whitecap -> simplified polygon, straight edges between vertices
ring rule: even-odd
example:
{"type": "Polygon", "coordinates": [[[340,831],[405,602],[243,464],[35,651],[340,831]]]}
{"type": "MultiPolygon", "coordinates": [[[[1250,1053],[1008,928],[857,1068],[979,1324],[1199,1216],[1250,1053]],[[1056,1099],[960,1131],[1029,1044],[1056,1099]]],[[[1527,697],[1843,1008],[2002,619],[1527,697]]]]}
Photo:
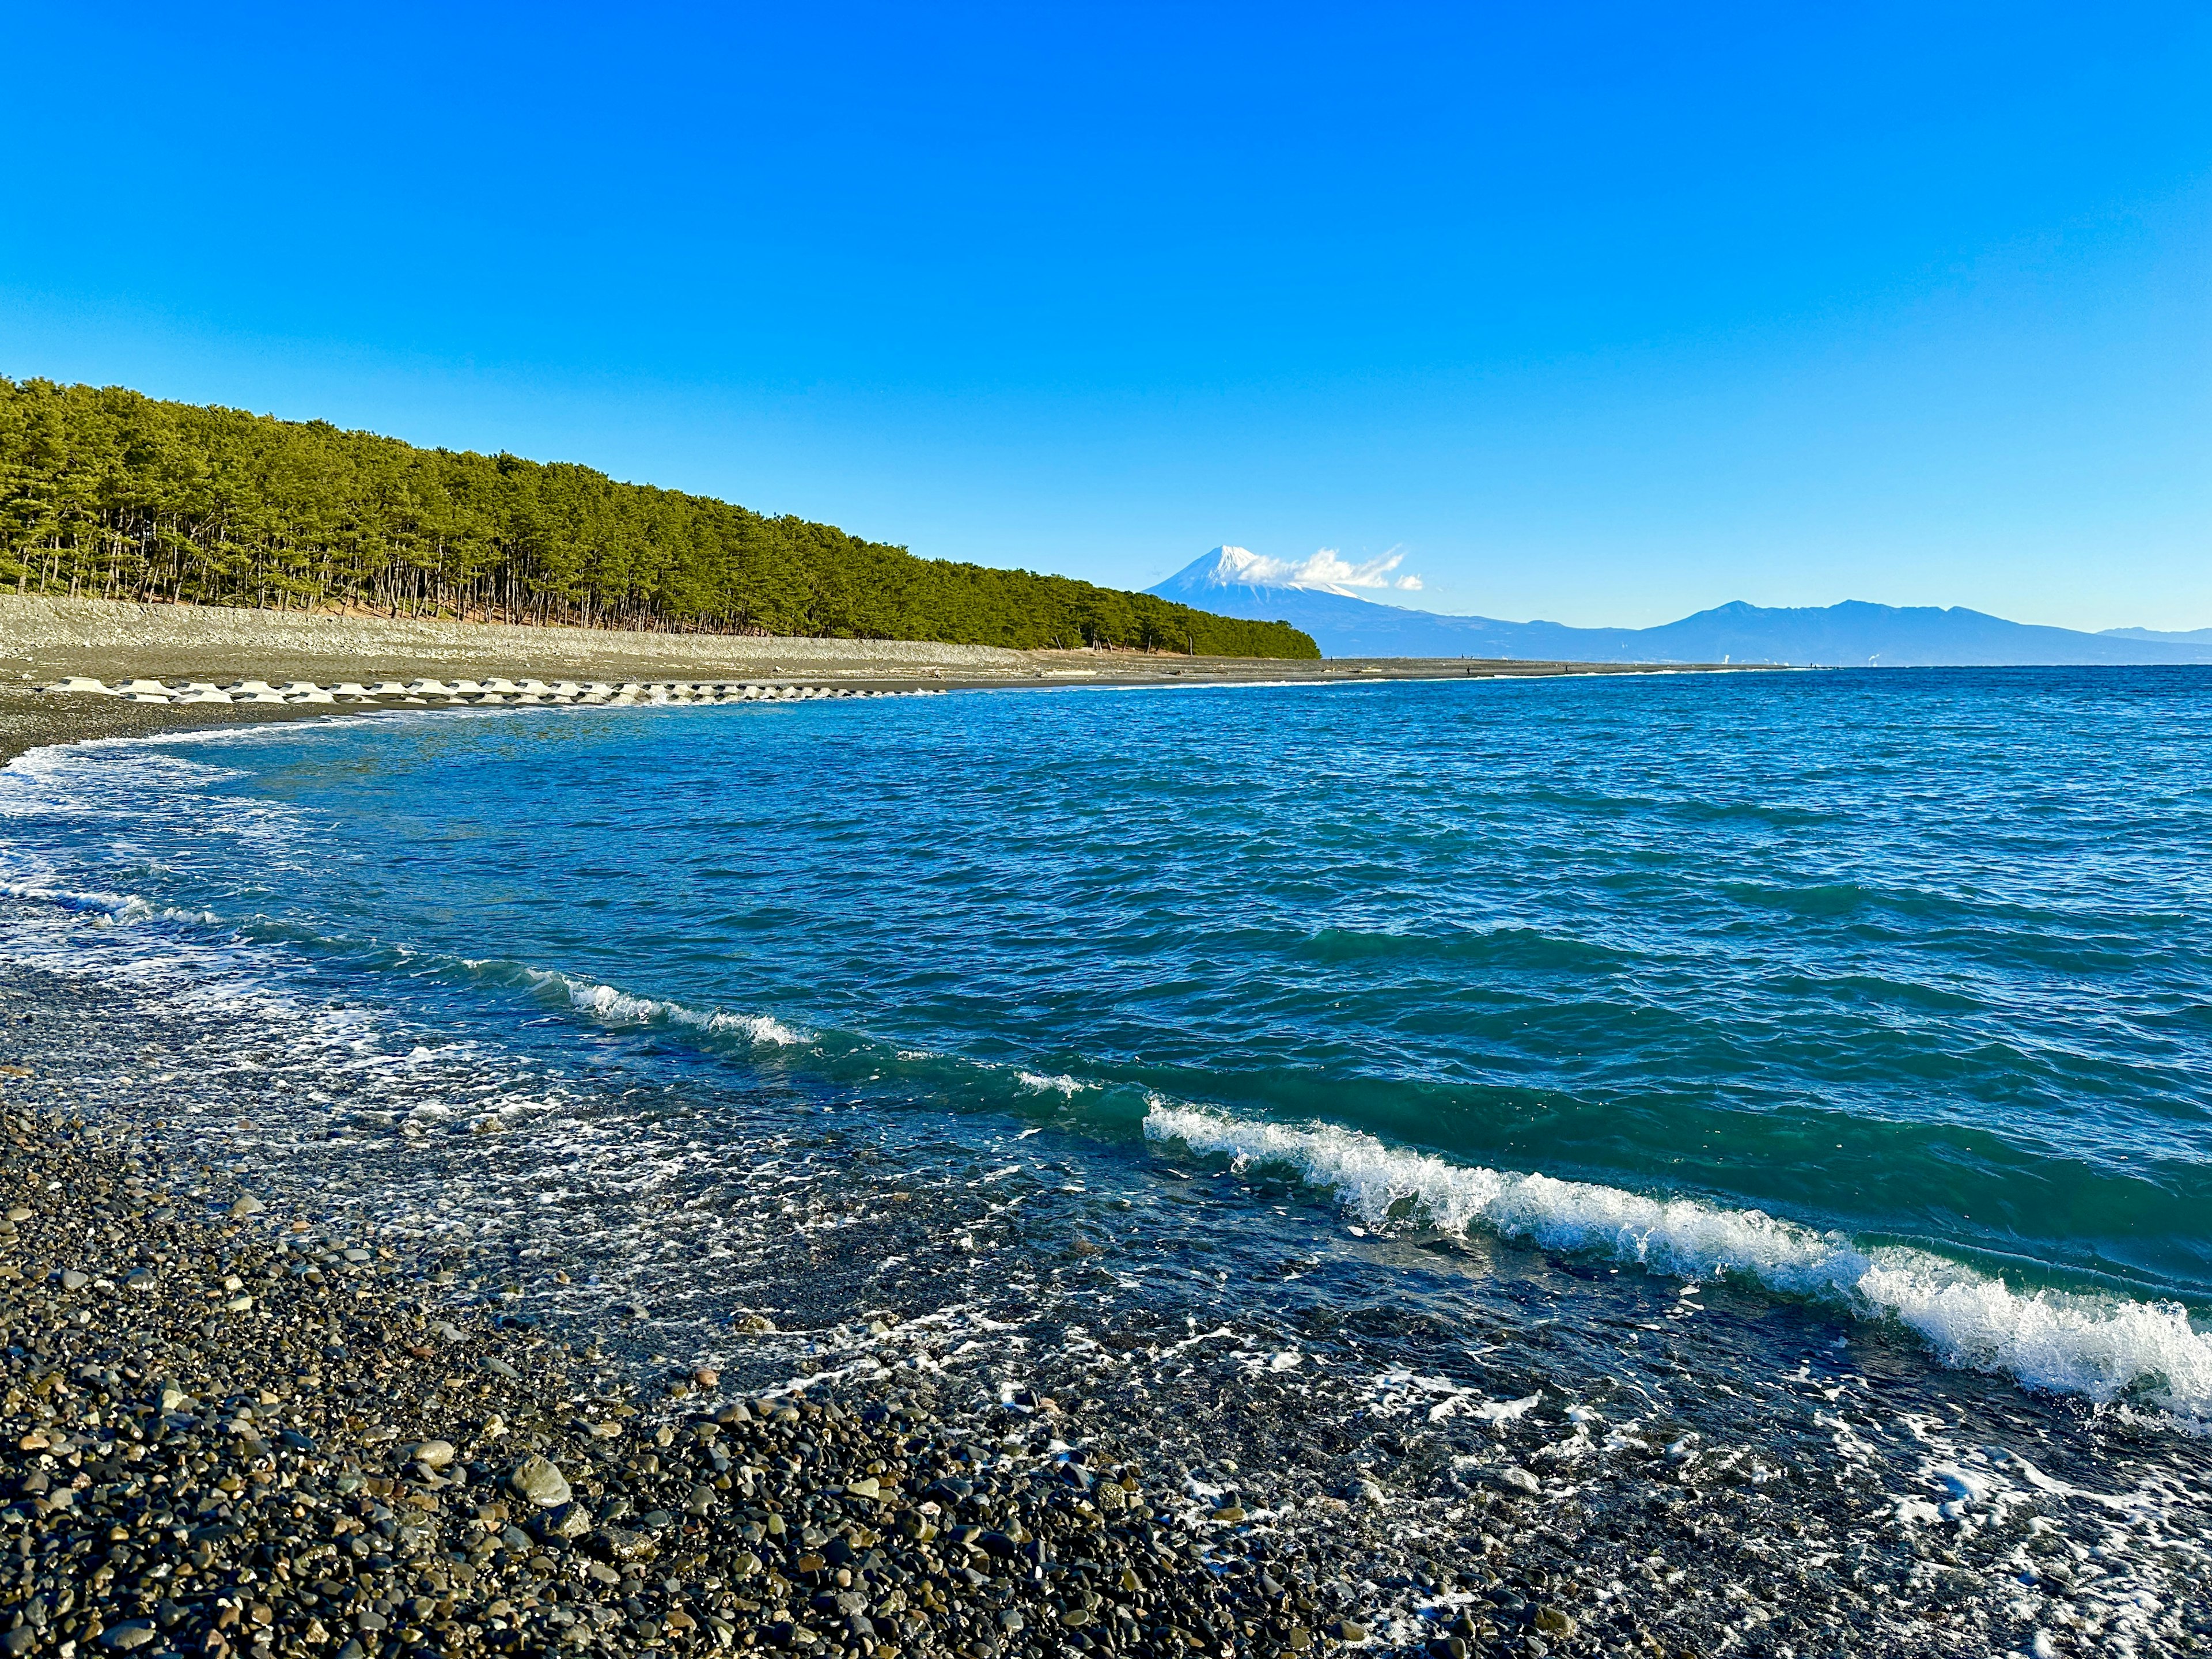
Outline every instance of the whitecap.
{"type": "Polygon", "coordinates": [[[1450,1163],[1334,1125],[1290,1127],[1154,1100],[1143,1127],[1146,1136],[1247,1163],[1287,1165],[1371,1226],[1412,1219],[1451,1231],[1479,1229],[1562,1251],[1598,1253],[1692,1280],[1728,1274],[1774,1291],[1839,1306],[1861,1317],[1893,1320],[1918,1334],[1944,1364],[2007,1375],[2032,1388],[2109,1404],[2128,1395],[2165,1410],[2181,1427],[2212,1428],[2212,1337],[2195,1328],[2182,1304],[2045,1289],[2020,1291],[1996,1277],[1921,1249],[1861,1246],[1844,1234],[1692,1199],[1660,1199],[1598,1184],[1450,1163]]]}
{"type": "Polygon", "coordinates": [[[811,1035],[770,1016],[718,1010],[700,1011],[671,1000],[638,997],[613,987],[553,971],[530,969],[526,972],[532,983],[563,988],[574,1008],[605,1023],[617,1024],[677,1024],[714,1033],[735,1032],[759,1046],[779,1047],[802,1045],[813,1041],[811,1035]]]}
{"type": "Polygon", "coordinates": [[[1066,1075],[1047,1075],[1023,1069],[1017,1073],[1018,1081],[1025,1089],[1037,1093],[1055,1092],[1070,1098],[1085,1089],[1095,1086],[1066,1075]]]}

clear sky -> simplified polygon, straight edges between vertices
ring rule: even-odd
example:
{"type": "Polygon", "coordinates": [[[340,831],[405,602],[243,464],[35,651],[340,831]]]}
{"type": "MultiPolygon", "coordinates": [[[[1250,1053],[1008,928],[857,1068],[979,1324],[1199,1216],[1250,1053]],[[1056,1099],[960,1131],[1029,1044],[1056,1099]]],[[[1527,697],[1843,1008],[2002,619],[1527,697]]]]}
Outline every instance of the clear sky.
{"type": "Polygon", "coordinates": [[[2212,15],[2202,5],[981,6],[34,8],[5,8],[11,105],[0,179],[0,374],[82,380],[552,459],[828,520],[920,551],[1145,586],[1223,541],[1292,562],[1329,547],[1354,564],[1399,550],[1429,608],[1584,623],[1651,624],[1717,602],[1954,604],[2069,626],[2212,626],[2212,15]]]}

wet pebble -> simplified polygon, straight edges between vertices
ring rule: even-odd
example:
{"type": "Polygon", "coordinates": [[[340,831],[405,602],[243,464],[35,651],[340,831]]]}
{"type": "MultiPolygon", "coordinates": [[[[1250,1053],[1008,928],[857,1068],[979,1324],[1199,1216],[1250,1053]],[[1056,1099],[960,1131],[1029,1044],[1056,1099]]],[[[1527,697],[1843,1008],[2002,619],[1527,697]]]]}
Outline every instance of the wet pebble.
{"type": "Polygon", "coordinates": [[[816,1656],[962,1655],[981,1659],[1072,1652],[1300,1654],[1366,1638],[1297,1547],[1253,1534],[1233,1501],[1194,1521],[1175,1485],[1130,1463],[1073,1462],[1059,1437],[1080,1428],[1054,1407],[1051,1431],[1011,1439],[969,1413],[942,1419],[881,1381],[716,1403],[711,1370],[588,1400],[571,1349],[538,1333],[434,1307],[405,1283],[365,1273],[374,1253],[353,1245],[319,1256],[333,1271],[295,1274],[291,1223],[248,1195],[209,1211],[172,1203],[153,1153],[127,1138],[9,1117],[4,1174],[18,1190],[70,1193],[45,1209],[15,1206],[19,1237],[0,1275],[0,1311],[11,1332],[0,1459],[0,1559],[21,1564],[0,1602],[0,1655],[172,1654],[379,1659],[409,1654],[777,1650],[816,1656]],[[52,1258],[90,1225],[160,1262],[149,1284],[122,1296],[109,1262],[59,1268],[52,1258]],[[48,1287],[90,1293],[82,1312],[57,1304],[48,1287]],[[483,1363],[454,1370],[463,1344],[483,1363]]]}

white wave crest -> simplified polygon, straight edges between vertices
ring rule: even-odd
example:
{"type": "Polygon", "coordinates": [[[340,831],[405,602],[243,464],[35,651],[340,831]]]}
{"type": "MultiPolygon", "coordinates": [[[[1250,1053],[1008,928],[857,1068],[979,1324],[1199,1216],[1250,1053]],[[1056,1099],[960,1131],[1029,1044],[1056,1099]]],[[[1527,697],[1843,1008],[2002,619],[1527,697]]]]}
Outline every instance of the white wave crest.
{"type": "Polygon", "coordinates": [[[2033,1388],[2106,1403],[2132,1393],[2193,1428],[2212,1424],[2212,1337],[2195,1329],[2181,1304],[2044,1290],[2024,1293],[1973,1267],[1911,1247],[1863,1248],[1846,1237],[1765,1215],[1686,1199],[1661,1200],[1596,1184],[1449,1163],[1334,1126],[1295,1127],[1243,1120],[1154,1099],[1144,1126],[1146,1136],[1247,1163],[1286,1164],[1372,1226],[1416,1216],[1443,1230],[1480,1229],[1561,1251],[1596,1252],[1694,1280],[1734,1273],[1781,1292],[1831,1303],[1866,1318],[1889,1318],[1920,1334],[1944,1364],[2008,1375],[2033,1388]]]}
{"type": "Polygon", "coordinates": [[[53,906],[91,918],[93,927],[129,927],[157,920],[211,927],[221,926],[223,919],[212,911],[174,906],[159,906],[141,896],[95,890],[76,892],[39,881],[15,879],[0,873],[0,896],[20,898],[53,906]]]}
{"type": "Polygon", "coordinates": [[[1064,1075],[1048,1075],[1024,1070],[1017,1073],[1018,1082],[1025,1089],[1037,1093],[1055,1092],[1070,1098],[1081,1091],[1096,1085],[1064,1075]]]}
{"type": "Polygon", "coordinates": [[[734,1032],[761,1046],[781,1047],[802,1045],[812,1041],[811,1035],[769,1016],[718,1011],[699,1011],[671,1000],[640,998],[607,985],[576,980],[566,975],[532,971],[535,982],[563,986],[573,1007],[605,1023],[617,1024],[677,1024],[714,1033],[734,1032]]]}

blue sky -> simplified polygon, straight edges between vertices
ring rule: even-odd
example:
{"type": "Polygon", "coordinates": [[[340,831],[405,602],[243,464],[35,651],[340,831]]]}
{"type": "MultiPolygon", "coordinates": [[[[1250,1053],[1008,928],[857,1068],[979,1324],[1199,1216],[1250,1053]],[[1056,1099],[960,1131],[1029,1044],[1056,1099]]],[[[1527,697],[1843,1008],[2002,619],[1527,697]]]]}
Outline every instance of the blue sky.
{"type": "Polygon", "coordinates": [[[1292,562],[1331,547],[1354,563],[1400,550],[1429,608],[1589,623],[1649,624],[1721,601],[1949,603],[2076,627],[2212,623],[2212,12],[2183,6],[563,8],[9,9],[10,158],[0,186],[0,373],[85,380],[556,459],[825,520],[927,553],[1146,585],[1224,540],[1292,562]]]}

